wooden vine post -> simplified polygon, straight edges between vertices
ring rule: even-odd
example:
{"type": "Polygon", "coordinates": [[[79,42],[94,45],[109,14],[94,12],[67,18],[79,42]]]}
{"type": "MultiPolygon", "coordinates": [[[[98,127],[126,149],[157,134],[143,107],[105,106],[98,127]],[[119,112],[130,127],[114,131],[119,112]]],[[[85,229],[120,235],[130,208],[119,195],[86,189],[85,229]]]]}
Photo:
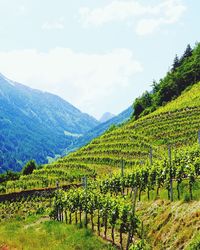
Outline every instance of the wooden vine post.
{"type": "Polygon", "coordinates": [[[124,177],[124,169],[125,163],[124,165],[124,160],[122,158],[121,163],[121,177],[124,177]]]}
{"type": "Polygon", "coordinates": [[[173,199],[173,171],[172,164],[171,149],[171,145],[168,145],[168,155],[169,159],[170,173],[169,172],[170,176],[170,200],[172,203],[173,199]]]}
{"type": "Polygon", "coordinates": [[[132,212],[132,222],[130,226],[127,239],[126,250],[128,250],[133,238],[135,231],[135,215],[136,205],[137,199],[138,187],[135,187],[134,192],[133,198],[132,201],[132,209],[131,214],[132,212]]]}
{"type": "Polygon", "coordinates": [[[150,164],[152,167],[153,163],[153,150],[151,146],[150,149],[150,155],[149,153],[150,160],[150,164]]]}
{"type": "MultiPolygon", "coordinates": [[[[124,175],[124,171],[125,163],[123,159],[121,161],[121,176],[123,179],[124,175]]],[[[122,179],[122,195],[124,195],[124,184],[122,179]]]]}
{"type": "MultiPolygon", "coordinates": [[[[83,187],[85,191],[86,197],[87,195],[87,183],[88,185],[87,180],[87,176],[86,176],[82,178],[83,187]]],[[[85,212],[85,223],[84,224],[87,229],[88,220],[87,216],[88,218],[87,213],[87,205],[86,203],[85,212]]]]}

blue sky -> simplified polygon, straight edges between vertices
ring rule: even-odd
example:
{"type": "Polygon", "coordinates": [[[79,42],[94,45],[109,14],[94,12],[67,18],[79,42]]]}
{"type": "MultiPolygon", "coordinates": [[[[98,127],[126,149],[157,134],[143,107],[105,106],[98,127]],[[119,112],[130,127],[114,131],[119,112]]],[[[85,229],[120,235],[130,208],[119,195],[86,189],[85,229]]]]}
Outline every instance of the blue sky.
{"type": "Polygon", "coordinates": [[[77,0],[0,0],[0,72],[4,74],[9,78],[35,88],[54,93],[59,95],[80,109],[98,118],[107,111],[117,114],[132,104],[133,100],[145,90],[150,88],[153,79],[159,80],[165,74],[172,62],[176,53],[180,56],[189,42],[193,47],[196,41],[200,41],[200,35],[198,28],[200,21],[199,11],[200,7],[200,1],[194,0],[102,0],[95,1],[91,0],[81,1],[77,0]]]}

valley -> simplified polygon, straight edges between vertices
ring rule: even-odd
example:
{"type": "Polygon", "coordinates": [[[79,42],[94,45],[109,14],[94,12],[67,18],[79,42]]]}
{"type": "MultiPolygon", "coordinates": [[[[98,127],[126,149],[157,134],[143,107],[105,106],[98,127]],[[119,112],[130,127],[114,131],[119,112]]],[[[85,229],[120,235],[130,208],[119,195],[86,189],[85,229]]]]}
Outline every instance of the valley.
{"type": "MultiPolygon", "coordinates": [[[[152,92],[146,92],[135,100],[133,104],[132,115],[123,117],[123,113],[119,116],[124,118],[122,123],[116,121],[117,117],[111,118],[118,123],[104,122],[106,131],[100,129],[101,133],[98,132],[98,125],[90,130],[100,134],[95,138],[89,134],[90,140],[79,149],[69,152],[56,160],[26,172],[24,170],[14,179],[8,175],[0,182],[0,218],[1,222],[0,231],[0,246],[5,247],[10,246],[17,249],[23,246],[27,249],[34,249],[34,245],[39,249],[70,249],[123,249],[137,250],[141,249],[170,250],[178,249],[195,250],[200,248],[200,143],[199,139],[200,123],[200,47],[198,43],[193,49],[187,48],[177,67],[173,66],[167,73],[165,77],[155,84],[152,92]],[[42,241],[30,239],[30,232],[38,239],[45,237],[50,245],[44,246],[42,241]],[[20,238],[22,227],[26,227],[29,232],[20,238]],[[14,239],[7,236],[10,231],[14,235],[14,239]],[[17,233],[12,232],[16,227],[17,233]],[[107,127],[106,123],[112,125],[107,127]]],[[[73,145],[79,145],[82,135],[73,145]]],[[[69,133],[78,134],[75,130],[69,133]]],[[[130,109],[124,113],[129,113],[130,109]]]]}

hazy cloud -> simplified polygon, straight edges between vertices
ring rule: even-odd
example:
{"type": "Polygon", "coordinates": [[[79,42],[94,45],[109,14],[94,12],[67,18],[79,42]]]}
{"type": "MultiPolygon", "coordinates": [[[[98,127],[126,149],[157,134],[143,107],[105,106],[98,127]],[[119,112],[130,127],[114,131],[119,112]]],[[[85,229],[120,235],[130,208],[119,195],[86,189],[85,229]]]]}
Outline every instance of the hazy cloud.
{"type": "Polygon", "coordinates": [[[64,29],[65,25],[64,27],[64,18],[60,17],[62,18],[58,18],[60,19],[54,21],[48,22],[43,23],[42,28],[42,29],[46,30],[50,30],[55,29],[60,30],[64,29]]]}
{"type": "Polygon", "coordinates": [[[171,24],[178,22],[186,9],[186,6],[184,5],[182,0],[165,0],[157,1],[157,4],[145,4],[140,1],[136,0],[117,0],[119,1],[114,1],[103,7],[96,8],[92,9],[87,7],[83,7],[79,9],[80,20],[85,27],[94,26],[100,26],[106,23],[117,21],[125,21],[127,20],[130,25],[130,20],[136,32],[136,33],[140,35],[144,35],[152,33],[162,26],[162,25],[171,24]]]}
{"type": "Polygon", "coordinates": [[[134,57],[132,51],[125,49],[119,49],[103,54],[95,54],[77,53],[70,49],[66,48],[55,48],[46,53],[41,53],[36,50],[22,50],[6,52],[0,52],[0,66],[1,72],[13,80],[21,82],[32,87],[56,93],[80,108],[84,111],[95,115],[99,115],[104,111],[109,109],[110,100],[113,99],[113,104],[115,99],[116,95],[126,90],[127,91],[132,83],[130,80],[135,74],[142,71],[142,66],[134,57]],[[99,107],[99,109],[94,110],[94,107],[99,107]]]}

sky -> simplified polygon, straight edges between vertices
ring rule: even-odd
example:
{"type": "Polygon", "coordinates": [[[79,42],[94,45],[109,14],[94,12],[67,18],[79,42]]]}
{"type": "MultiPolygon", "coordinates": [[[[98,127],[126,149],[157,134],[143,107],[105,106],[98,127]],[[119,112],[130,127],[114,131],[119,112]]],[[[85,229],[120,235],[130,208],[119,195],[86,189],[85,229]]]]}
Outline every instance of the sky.
{"type": "Polygon", "coordinates": [[[159,81],[171,67],[175,54],[182,55],[187,45],[194,46],[196,42],[200,41],[200,34],[199,30],[200,18],[199,12],[200,6],[200,1],[196,0],[84,0],[0,0],[0,72],[10,79],[24,84],[30,87],[57,94],[84,112],[88,113],[99,119],[104,112],[119,113],[131,105],[136,97],[140,96],[145,90],[150,90],[153,80],[159,81]]]}

